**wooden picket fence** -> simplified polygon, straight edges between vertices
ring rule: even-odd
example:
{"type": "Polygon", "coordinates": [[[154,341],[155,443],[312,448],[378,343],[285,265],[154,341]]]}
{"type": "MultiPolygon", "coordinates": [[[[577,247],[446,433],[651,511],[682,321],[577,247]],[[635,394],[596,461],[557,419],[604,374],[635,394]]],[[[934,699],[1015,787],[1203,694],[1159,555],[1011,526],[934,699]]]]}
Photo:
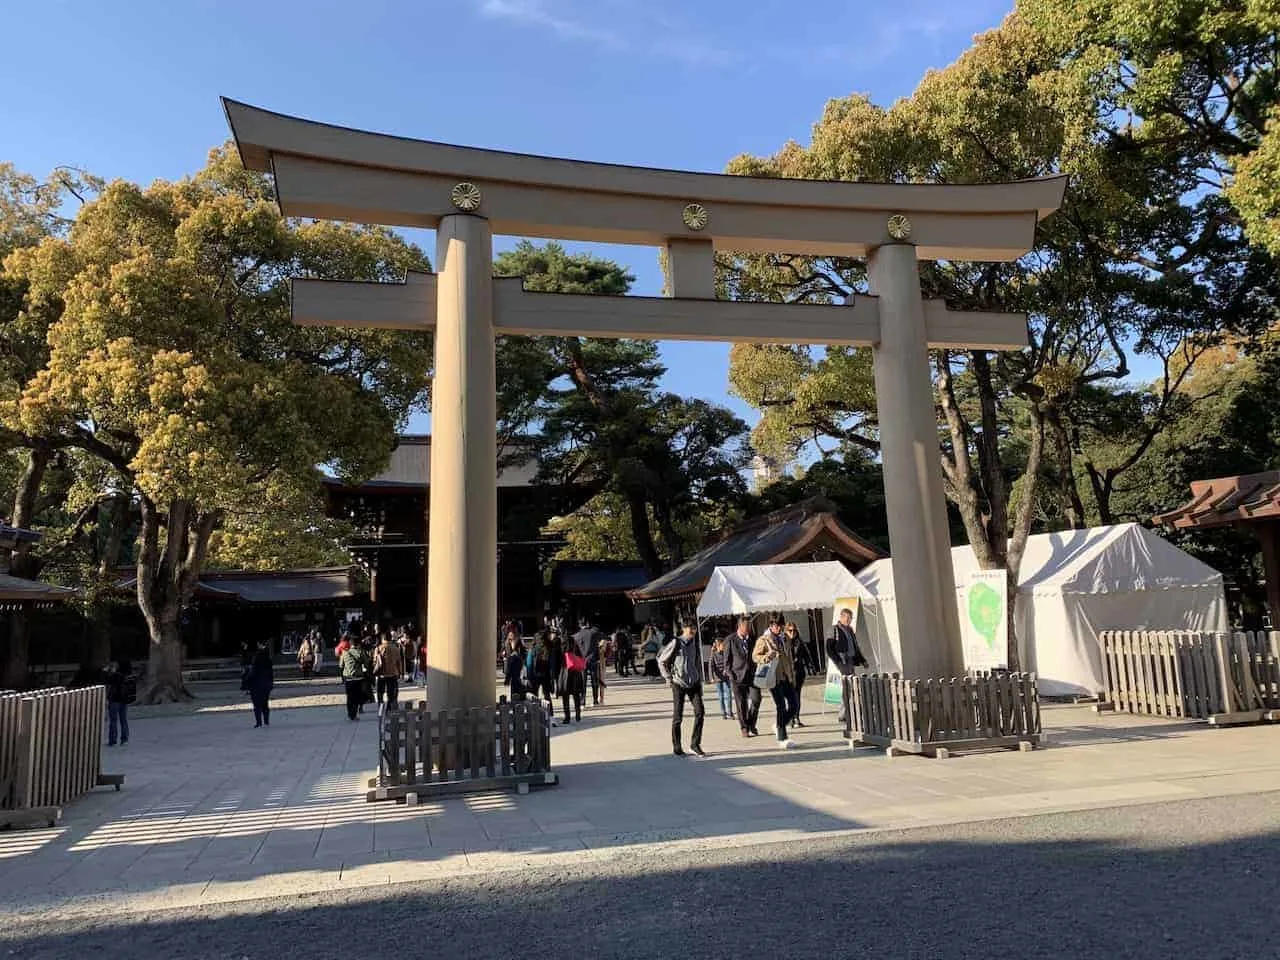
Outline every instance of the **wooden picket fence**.
{"type": "Polygon", "coordinates": [[[1098,710],[1116,710],[1149,716],[1206,720],[1216,726],[1280,719],[1280,632],[1103,631],[1099,635],[1106,685],[1098,710]]]}
{"type": "Polygon", "coordinates": [[[379,718],[379,773],[369,781],[368,801],[405,798],[413,802],[422,797],[482,791],[514,787],[523,793],[532,785],[555,785],[559,778],[551,769],[550,740],[550,716],[540,703],[503,703],[495,707],[434,712],[427,710],[425,702],[408,701],[395,707],[383,706],[379,718]]]}
{"type": "Polygon", "coordinates": [[[99,686],[70,690],[59,688],[0,695],[0,826],[39,823],[55,824],[60,817],[62,805],[97,786],[112,785],[119,790],[125,779],[120,775],[103,775],[101,768],[102,728],[106,702],[106,688],[99,686]]]}
{"type": "Polygon", "coordinates": [[[1011,746],[1028,751],[1038,744],[1042,730],[1035,676],[1031,674],[984,674],[952,679],[904,679],[895,674],[861,675],[851,679],[849,691],[852,741],[886,748],[891,756],[900,753],[922,754],[945,759],[951,751],[1011,746]]]}

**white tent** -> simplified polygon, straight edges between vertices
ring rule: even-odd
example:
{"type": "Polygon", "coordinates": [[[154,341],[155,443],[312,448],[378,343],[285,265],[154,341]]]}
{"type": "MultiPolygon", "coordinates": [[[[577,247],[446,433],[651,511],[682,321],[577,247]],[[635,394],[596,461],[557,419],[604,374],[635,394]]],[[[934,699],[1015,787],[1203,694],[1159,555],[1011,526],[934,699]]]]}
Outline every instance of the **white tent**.
{"type": "MultiPolygon", "coordinates": [[[[1038,674],[1040,691],[1046,694],[1093,694],[1104,687],[1097,633],[1107,629],[1200,630],[1225,631],[1229,623],[1221,574],[1138,524],[1119,525],[1033,536],[1028,541],[1013,609],[1023,667],[1038,674]]],[[[858,575],[880,613],[868,622],[868,629],[880,632],[873,645],[890,653],[892,670],[900,669],[900,650],[892,569],[888,558],[871,564],[858,575]]],[[[959,603],[970,574],[979,569],[972,549],[966,545],[951,550],[959,603]]]]}
{"type": "Polygon", "coordinates": [[[769,611],[792,611],[830,608],[837,598],[870,596],[855,576],[839,561],[801,563],[767,564],[747,566],[717,566],[712,572],[697,607],[697,618],[769,611]]]}
{"type": "Polygon", "coordinates": [[[791,611],[817,611],[817,628],[823,637],[830,628],[831,612],[836,601],[851,598],[859,598],[858,637],[870,637],[871,644],[862,643],[861,647],[873,671],[893,669],[892,651],[875,640],[885,634],[877,621],[879,613],[872,593],[839,561],[741,566],[718,566],[712,572],[697,608],[699,622],[709,617],[791,611]]]}

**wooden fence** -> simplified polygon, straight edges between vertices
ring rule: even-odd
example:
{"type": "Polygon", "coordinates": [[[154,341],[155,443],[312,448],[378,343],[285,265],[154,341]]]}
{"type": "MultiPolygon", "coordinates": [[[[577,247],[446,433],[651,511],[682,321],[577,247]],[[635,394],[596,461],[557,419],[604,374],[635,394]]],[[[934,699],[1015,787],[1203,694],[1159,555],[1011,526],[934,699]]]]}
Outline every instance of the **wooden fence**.
{"type": "Polygon", "coordinates": [[[889,748],[890,755],[901,752],[946,758],[952,750],[1015,746],[1028,751],[1039,742],[1041,730],[1039,703],[1034,674],[988,674],[952,679],[904,679],[894,674],[854,676],[849,687],[852,741],[889,748]]]}
{"type": "Polygon", "coordinates": [[[444,795],[514,787],[524,793],[530,785],[554,785],[559,779],[551,769],[550,742],[550,716],[540,703],[504,703],[495,707],[435,712],[427,711],[425,702],[410,702],[382,708],[379,719],[379,774],[369,781],[368,801],[444,795]]]}
{"type": "Polygon", "coordinates": [[[102,726],[106,702],[104,686],[70,690],[60,688],[0,695],[0,825],[47,822],[51,826],[60,818],[60,806],[99,785],[112,785],[119,789],[125,777],[101,773],[102,726]]]}
{"type": "Polygon", "coordinates": [[[1099,634],[1106,685],[1100,710],[1112,709],[1150,716],[1206,720],[1215,726],[1280,719],[1280,632],[1241,632],[1229,633],[1161,631],[1105,631],[1099,634]]]}

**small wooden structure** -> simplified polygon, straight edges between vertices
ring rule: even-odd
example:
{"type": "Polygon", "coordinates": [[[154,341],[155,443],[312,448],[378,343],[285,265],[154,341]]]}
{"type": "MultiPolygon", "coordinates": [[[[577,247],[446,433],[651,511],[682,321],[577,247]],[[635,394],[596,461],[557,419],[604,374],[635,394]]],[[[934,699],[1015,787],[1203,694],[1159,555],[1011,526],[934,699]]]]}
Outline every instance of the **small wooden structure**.
{"type": "Polygon", "coordinates": [[[61,806],[96,786],[111,785],[119,790],[125,779],[120,775],[104,775],[101,771],[101,733],[106,701],[105,687],[96,686],[73,690],[54,688],[29,693],[0,695],[0,827],[44,822],[52,827],[61,816],[61,806]]]}
{"type": "Polygon", "coordinates": [[[1216,726],[1280,720],[1280,632],[1240,632],[1230,633],[1129,631],[1103,631],[1099,636],[1107,679],[1102,702],[1095,710],[1115,710],[1151,716],[1205,720],[1216,726]]]}
{"type": "Polygon", "coordinates": [[[904,752],[946,759],[952,751],[1003,747],[1030,750],[1039,742],[1042,727],[1034,674],[983,674],[953,679],[904,679],[895,674],[862,675],[850,679],[851,743],[885,747],[890,757],[904,752]]]}
{"type": "Polygon", "coordinates": [[[1228,526],[1251,529],[1259,539],[1266,581],[1266,597],[1271,626],[1280,626],[1280,469],[1256,473],[1193,481],[1190,486],[1191,499],[1180,507],[1153,517],[1154,523],[1177,529],[1207,529],[1228,526]]]}
{"type": "Polygon", "coordinates": [[[555,785],[559,778],[551,769],[550,742],[550,717],[541,703],[503,703],[491,708],[430,712],[424,702],[408,701],[397,706],[383,706],[379,718],[379,773],[369,781],[368,801],[400,799],[416,802],[417,798],[494,790],[513,787],[523,794],[532,786],[555,785]]]}

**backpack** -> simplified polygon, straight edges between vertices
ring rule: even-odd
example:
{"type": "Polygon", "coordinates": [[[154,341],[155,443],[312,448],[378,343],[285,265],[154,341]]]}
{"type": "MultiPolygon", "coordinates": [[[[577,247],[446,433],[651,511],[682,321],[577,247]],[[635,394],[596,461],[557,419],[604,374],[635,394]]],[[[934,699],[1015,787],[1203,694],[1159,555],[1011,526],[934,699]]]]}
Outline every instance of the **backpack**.
{"type": "Polygon", "coordinates": [[[136,703],[137,697],[137,680],[131,673],[123,678],[121,686],[123,701],[128,704],[136,703]]]}

